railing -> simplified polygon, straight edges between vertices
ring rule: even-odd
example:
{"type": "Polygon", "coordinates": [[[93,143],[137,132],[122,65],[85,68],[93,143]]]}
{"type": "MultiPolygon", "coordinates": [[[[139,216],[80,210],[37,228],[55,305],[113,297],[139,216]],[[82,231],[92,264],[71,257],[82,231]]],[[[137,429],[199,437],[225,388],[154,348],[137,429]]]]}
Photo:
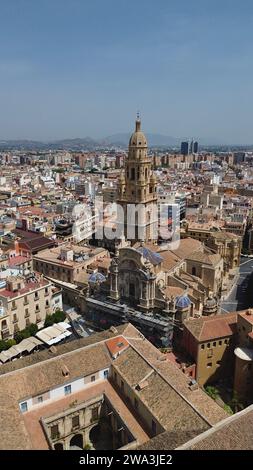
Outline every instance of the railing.
{"type": "Polygon", "coordinates": [[[4,328],[6,329],[2,329],[1,333],[2,335],[2,339],[5,339],[9,337],[10,333],[8,328],[4,328]]]}

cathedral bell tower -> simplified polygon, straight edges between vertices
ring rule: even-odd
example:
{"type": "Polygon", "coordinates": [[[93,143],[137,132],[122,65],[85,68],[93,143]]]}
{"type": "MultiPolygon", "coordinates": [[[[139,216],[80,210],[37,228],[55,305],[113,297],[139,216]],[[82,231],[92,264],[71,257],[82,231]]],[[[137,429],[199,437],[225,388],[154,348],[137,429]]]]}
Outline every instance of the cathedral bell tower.
{"type": "Polygon", "coordinates": [[[129,143],[128,156],[125,161],[125,175],[121,175],[118,182],[118,194],[117,203],[124,209],[124,228],[122,225],[122,234],[133,243],[137,241],[152,241],[156,240],[157,234],[157,199],[156,178],[152,171],[152,158],[148,156],[148,150],[146,137],[141,130],[141,122],[138,114],[135,125],[135,132],[131,135],[129,143]],[[137,206],[139,206],[138,215],[137,212],[137,206]]]}

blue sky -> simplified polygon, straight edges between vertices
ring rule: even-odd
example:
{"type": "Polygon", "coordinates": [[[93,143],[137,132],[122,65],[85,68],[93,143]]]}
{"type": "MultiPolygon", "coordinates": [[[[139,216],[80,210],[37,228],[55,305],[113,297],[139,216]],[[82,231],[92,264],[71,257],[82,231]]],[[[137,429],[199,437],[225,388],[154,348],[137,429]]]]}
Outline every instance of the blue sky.
{"type": "Polygon", "coordinates": [[[83,137],[88,136],[95,138],[132,130],[137,109],[141,111],[143,126],[146,131],[179,137],[190,137],[226,143],[253,143],[253,93],[252,89],[253,65],[253,2],[248,0],[160,0],[0,0],[0,139],[49,139],[83,137]]]}

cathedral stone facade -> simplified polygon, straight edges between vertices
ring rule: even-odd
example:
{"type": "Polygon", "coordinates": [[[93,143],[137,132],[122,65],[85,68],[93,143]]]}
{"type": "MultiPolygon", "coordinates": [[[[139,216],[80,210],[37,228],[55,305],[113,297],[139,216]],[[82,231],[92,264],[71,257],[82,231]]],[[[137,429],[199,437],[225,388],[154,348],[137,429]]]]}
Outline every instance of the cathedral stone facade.
{"type": "Polygon", "coordinates": [[[152,158],[148,156],[147,140],[141,129],[141,121],[137,116],[135,131],[130,138],[129,145],[128,156],[125,163],[125,175],[121,174],[118,185],[118,195],[117,202],[121,209],[124,220],[120,214],[118,216],[118,225],[119,233],[123,233],[126,239],[133,243],[136,241],[147,241],[157,239],[157,229],[158,225],[157,208],[157,197],[156,178],[152,170],[152,158]]]}

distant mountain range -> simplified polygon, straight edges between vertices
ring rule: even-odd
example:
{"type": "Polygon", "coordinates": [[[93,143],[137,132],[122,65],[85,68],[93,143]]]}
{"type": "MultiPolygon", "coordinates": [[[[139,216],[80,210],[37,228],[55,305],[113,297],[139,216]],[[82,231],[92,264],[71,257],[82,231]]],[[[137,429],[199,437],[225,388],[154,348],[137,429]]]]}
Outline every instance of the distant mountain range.
{"type": "MultiPolygon", "coordinates": [[[[53,150],[57,149],[72,150],[93,150],[97,148],[112,147],[127,147],[131,133],[120,133],[100,139],[92,139],[88,137],[83,138],[67,139],[46,142],[29,140],[4,140],[0,141],[0,149],[5,150],[9,149],[30,150],[53,150]]],[[[158,134],[147,134],[148,144],[150,146],[168,146],[166,147],[177,146],[181,143],[179,139],[158,134]]]]}
{"type": "MultiPolygon", "coordinates": [[[[155,146],[159,146],[176,147],[180,145],[181,140],[178,138],[174,138],[174,137],[151,133],[145,133],[146,137],[147,137],[148,145],[153,147],[155,146]]],[[[106,137],[103,141],[109,144],[120,145],[128,146],[126,145],[128,145],[131,134],[132,133],[119,133],[106,137]]]]}
{"type": "MultiPolygon", "coordinates": [[[[88,137],[82,138],[66,139],[50,141],[16,140],[0,140],[0,151],[11,150],[38,151],[63,150],[82,151],[80,150],[92,151],[96,149],[100,149],[114,147],[127,148],[131,133],[119,133],[100,139],[93,139],[88,137]]],[[[184,138],[177,138],[160,134],[152,133],[146,133],[149,148],[150,147],[157,147],[172,148],[179,147],[182,140],[188,140],[184,138]]],[[[238,146],[226,145],[214,139],[200,139],[200,144],[203,146],[211,146],[216,147],[221,146],[228,147],[240,147],[238,146]]]]}

